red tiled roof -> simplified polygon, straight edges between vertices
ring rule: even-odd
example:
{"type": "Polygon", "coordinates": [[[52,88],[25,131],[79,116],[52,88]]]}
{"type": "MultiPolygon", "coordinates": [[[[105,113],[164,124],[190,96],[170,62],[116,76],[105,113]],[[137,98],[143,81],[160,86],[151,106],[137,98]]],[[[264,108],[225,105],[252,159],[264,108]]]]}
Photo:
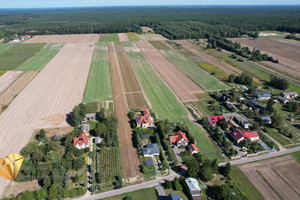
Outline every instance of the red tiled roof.
{"type": "Polygon", "coordinates": [[[254,131],[248,130],[246,131],[245,131],[242,133],[244,137],[252,138],[257,137],[259,137],[259,133],[258,135],[257,131],[254,131]]]}
{"type": "Polygon", "coordinates": [[[219,115],[217,116],[213,116],[207,117],[208,120],[211,125],[215,124],[216,123],[225,117],[223,115],[219,115]]]}
{"type": "Polygon", "coordinates": [[[169,139],[172,144],[178,142],[184,138],[185,140],[189,142],[188,138],[186,137],[186,133],[179,131],[174,134],[175,135],[169,136],[169,139]]]}
{"type": "Polygon", "coordinates": [[[143,111],[143,115],[146,116],[146,115],[150,116],[150,113],[148,109],[146,109],[143,111]]]}
{"type": "Polygon", "coordinates": [[[188,146],[189,149],[191,153],[194,151],[198,151],[199,153],[198,147],[197,149],[196,145],[192,144],[188,146]]]}
{"type": "Polygon", "coordinates": [[[83,133],[78,136],[80,137],[74,138],[73,143],[74,146],[76,146],[78,142],[79,145],[82,145],[84,142],[87,146],[88,144],[88,137],[83,133]]]}
{"type": "Polygon", "coordinates": [[[144,124],[153,123],[152,119],[148,116],[139,116],[141,117],[136,117],[136,123],[139,124],[144,124]]]}
{"type": "Polygon", "coordinates": [[[242,133],[239,129],[236,129],[236,130],[232,132],[233,137],[238,141],[242,138],[244,137],[242,133]]]}

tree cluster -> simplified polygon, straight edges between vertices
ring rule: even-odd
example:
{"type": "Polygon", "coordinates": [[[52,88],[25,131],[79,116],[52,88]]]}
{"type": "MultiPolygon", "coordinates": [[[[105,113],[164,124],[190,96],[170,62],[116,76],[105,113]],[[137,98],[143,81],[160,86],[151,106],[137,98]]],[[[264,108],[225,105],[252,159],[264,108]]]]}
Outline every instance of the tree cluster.
{"type": "Polygon", "coordinates": [[[97,125],[95,129],[95,135],[104,139],[105,140],[100,143],[104,143],[101,145],[104,145],[108,147],[117,147],[118,145],[118,133],[117,135],[118,122],[115,116],[109,116],[101,119],[101,118],[99,119],[100,121],[97,125]]]}
{"type": "Polygon", "coordinates": [[[272,74],[270,77],[270,83],[269,81],[270,86],[274,87],[278,89],[285,90],[289,88],[289,84],[287,80],[283,78],[281,78],[277,76],[272,74]]]}
{"type": "Polygon", "coordinates": [[[228,82],[233,83],[235,83],[247,85],[251,86],[253,82],[253,77],[250,75],[244,72],[242,74],[237,76],[233,74],[230,75],[228,79],[228,82]]]}

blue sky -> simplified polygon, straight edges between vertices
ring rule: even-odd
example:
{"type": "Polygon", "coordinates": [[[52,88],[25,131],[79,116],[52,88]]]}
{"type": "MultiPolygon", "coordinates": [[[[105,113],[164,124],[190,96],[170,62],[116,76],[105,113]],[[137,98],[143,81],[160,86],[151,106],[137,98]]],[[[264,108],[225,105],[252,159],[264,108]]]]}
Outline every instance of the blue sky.
{"type": "Polygon", "coordinates": [[[287,5],[291,5],[300,4],[300,0],[284,0],[286,1],[278,0],[0,0],[1,8],[31,8],[54,7],[71,7],[94,6],[123,6],[146,5],[283,5],[283,4],[287,5]]]}

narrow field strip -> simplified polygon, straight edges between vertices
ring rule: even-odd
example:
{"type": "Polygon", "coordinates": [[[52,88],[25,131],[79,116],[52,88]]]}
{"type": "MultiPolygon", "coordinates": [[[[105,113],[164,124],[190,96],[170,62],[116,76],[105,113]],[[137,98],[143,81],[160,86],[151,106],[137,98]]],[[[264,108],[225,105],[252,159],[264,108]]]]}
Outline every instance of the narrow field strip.
{"type": "Polygon", "coordinates": [[[132,110],[140,110],[147,109],[148,107],[144,97],[142,93],[143,92],[137,92],[135,93],[126,93],[126,97],[129,109],[132,110]]]}
{"type": "Polygon", "coordinates": [[[191,61],[185,57],[175,50],[171,49],[167,50],[160,50],[161,53],[170,61],[182,71],[198,85],[202,88],[209,91],[216,90],[220,90],[229,89],[229,87],[222,83],[213,76],[208,73],[191,61]]]}
{"type": "Polygon", "coordinates": [[[127,33],[128,39],[131,41],[140,41],[140,40],[139,36],[135,33],[133,33],[129,32],[131,33],[127,33]]]}
{"type": "Polygon", "coordinates": [[[49,44],[45,46],[42,50],[38,52],[24,63],[17,68],[17,70],[39,70],[43,68],[60,50],[63,46],[63,44],[59,44],[49,44]]]}
{"type": "Polygon", "coordinates": [[[0,94],[14,82],[23,72],[24,71],[7,71],[5,74],[0,77],[0,94]]]}
{"type": "Polygon", "coordinates": [[[168,119],[174,122],[182,122],[187,125],[197,141],[197,145],[202,152],[207,155],[211,158],[216,158],[217,156],[216,149],[211,140],[207,136],[203,129],[192,122],[188,117],[188,113],[183,104],[179,102],[172,90],[168,87],[160,75],[156,71],[148,61],[142,53],[138,46],[135,43],[134,46],[125,48],[127,54],[139,80],[144,91],[147,97],[151,103],[151,107],[160,119],[168,119]]]}
{"type": "Polygon", "coordinates": [[[83,100],[83,102],[88,102],[103,101],[112,100],[112,92],[111,81],[109,64],[108,55],[108,50],[107,43],[103,42],[99,43],[96,43],[95,46],[94,52],[93,59],[90,70],[88,80],[86,86],[84,95],[83,100]]]}
{"type": "Polygon", "coordinates": [[[11,70],[15,69],[21,64],[38,52],[46,45],[44,43],[40,44],[27,44],[21,43],[23,44],[16,44],[9,48],[5,51],[0,54],[0,70],[11,70]]]}
{"type": "Polygon", "coordinates": [[[99,42],[113,42],[120,41],[117,33],[113,34],[101,34],[99,40],[99,42]]]}
{"type": "Polygon", "coordinates": [[[119,36],[120,41],[129,41],[128,35],[125,33],[118,33],[118,38],[119,36]]]}

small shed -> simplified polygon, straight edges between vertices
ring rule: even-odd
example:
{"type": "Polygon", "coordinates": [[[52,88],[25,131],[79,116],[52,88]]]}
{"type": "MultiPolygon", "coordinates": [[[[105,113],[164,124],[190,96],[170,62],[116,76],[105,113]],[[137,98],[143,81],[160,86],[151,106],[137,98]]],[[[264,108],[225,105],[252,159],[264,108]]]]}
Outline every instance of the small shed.
{"type": "Polygon", "coordinates": [[[95,144],[100,144],[101,142],[101,138],[99,137],[95,137],[94,142],[95,140],[95,144]]]}
{"type": "Polygon", "coordinates": [[[145,162],[147,167],[154,166],[153,160],[151,158],[150,160],[146,160],[146,162],[145,162]]]}
{"type": "Polygon", "coordinates": [[[90,114],[86,114],[85,117],[88,121],[95,121],[96,119],[96,113],[88,113],[90,114]]]}

